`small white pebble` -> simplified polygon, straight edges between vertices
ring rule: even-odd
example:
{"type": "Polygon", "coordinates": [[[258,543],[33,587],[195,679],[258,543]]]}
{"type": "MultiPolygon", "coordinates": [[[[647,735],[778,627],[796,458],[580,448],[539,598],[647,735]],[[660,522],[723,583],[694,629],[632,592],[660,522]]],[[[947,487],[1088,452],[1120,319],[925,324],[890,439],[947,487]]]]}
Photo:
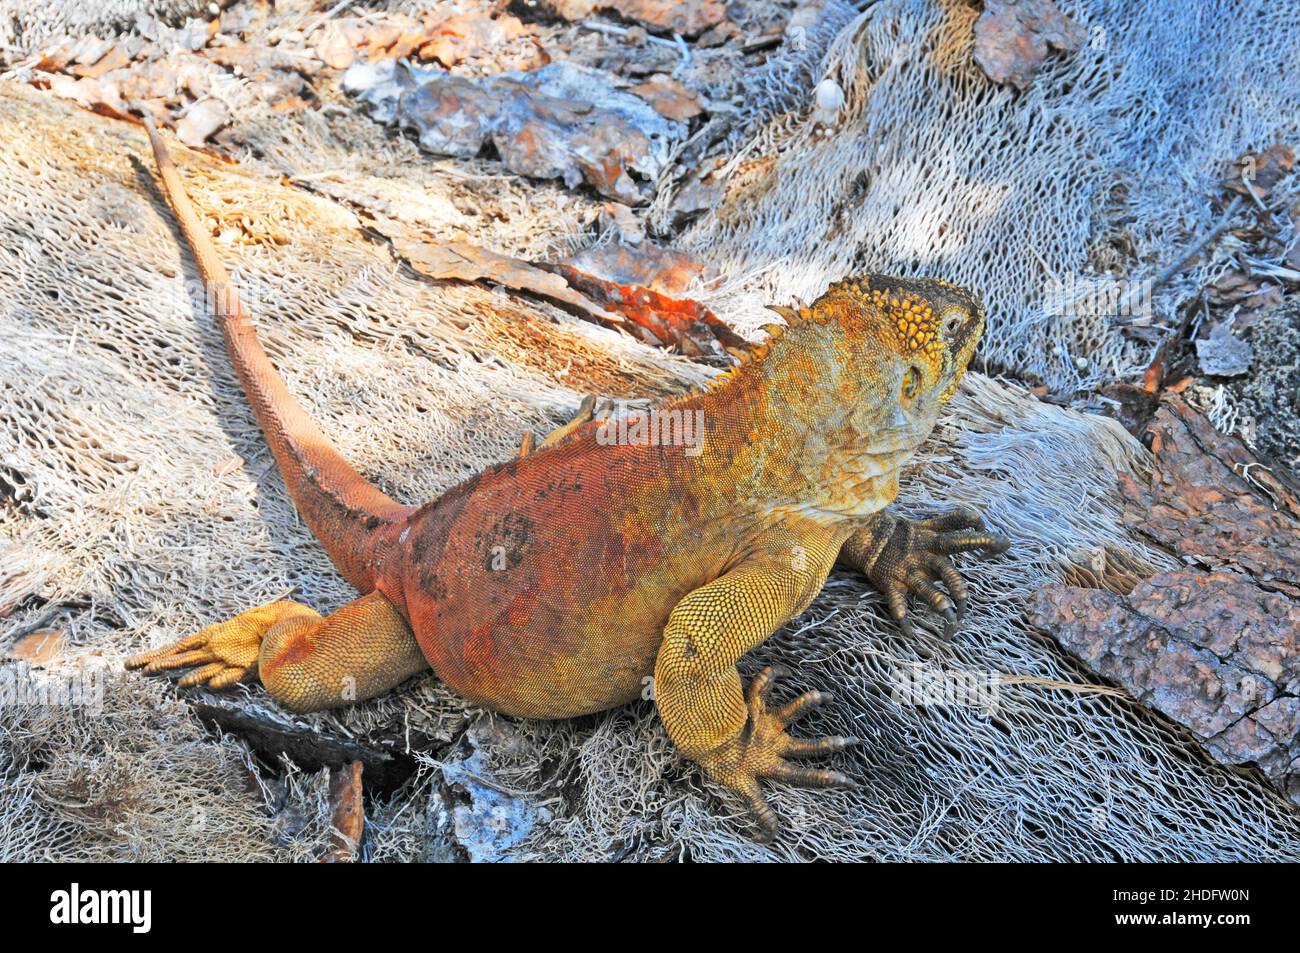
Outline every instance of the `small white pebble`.
{"type": "Polygon", "coordinates": [[[845,103],[845,96],[839,85],[833,79],[827,78],[820,81],[814,90],[814,117],[816,121],[829,124],[834,122],[845,103]]]}

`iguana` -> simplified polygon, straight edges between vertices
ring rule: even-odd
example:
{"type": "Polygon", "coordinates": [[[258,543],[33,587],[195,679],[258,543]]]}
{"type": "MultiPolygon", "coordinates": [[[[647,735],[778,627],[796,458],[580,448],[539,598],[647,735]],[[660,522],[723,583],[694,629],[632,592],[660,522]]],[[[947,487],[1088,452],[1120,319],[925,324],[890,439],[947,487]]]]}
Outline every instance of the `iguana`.
{"type": "Polygon", "coordinates": [[[590,401],[574,421],[507,463],[495,465],[421,507],[401,505],[362,478],[333,447],[289,391],[266,354],[156,129],[146,121],[165,192],[209,291],[233,365],[297,508],[338,569],[363,595],[326,616],[288,599],[261,605],[126,663],[147,673],[192,666],[178,684],[218,689],[255,678],[285,708],[305,713],[374,697],[429,669],[463,697],[509,716],[542,719],[574,717],[631,703],[649,683],[664,726],[679,751],[748,802],[765,837],[775,833],[778,820],[759,790],[761,777],[826,788],[852,784],[843,773],[796,765],[790,760],[840,751],[856,738],[796,739],[786,728],[831,695],[809,690],[783,706],[769,702],[774,673],[767,668],[744,689],[736,662],[811,604],[837,561],[861,571],[884,593],[892,616],[907,628],[907,595],[920,595],[954,629],[964,609],[967,589],[948,556],[967,551],[1001,552],[1009,545],[969,510],[915,522],[889,515],[900,467],[931,432],[942,406],[952,397],[983,332],[984,312],[972,294],[945,281],[872,275],[836,283],[810,307],[782,310],[787,319],[748,360],[706,389],[667,401],[651,414],[689,413],[702,423],[698,444],[610,438],[610,421],[594,418],[590,401]]]}

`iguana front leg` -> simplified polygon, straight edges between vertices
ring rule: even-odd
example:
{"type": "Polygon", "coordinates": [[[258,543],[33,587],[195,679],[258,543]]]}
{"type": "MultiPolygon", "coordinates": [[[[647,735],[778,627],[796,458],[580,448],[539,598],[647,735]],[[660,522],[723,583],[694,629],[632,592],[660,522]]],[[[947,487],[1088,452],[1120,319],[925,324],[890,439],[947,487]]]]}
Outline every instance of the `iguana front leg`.
{"type": "Polygon", "coordinates": [[[866,527],[850,537],[841,549],[840,562],[862,572],[885,597],[891,614],[905,634],[911,636],[913,631],[907,612],[907,595],[919,595],[945,619],[944,636],[952,636],[964,615],[968,593],[967,586],[949,557],[956,553],[979,552],[986,556],[1005,552],[1011,545],[1009,538],[988,531],[978,513],[963,508],[930,519],[910,520],[881,510],[866,527]],[[946,594],[935,584],[941,581],[947,590],[946,594]]]}
{"type": "Polygon", "coordinates": [[[811,740],[795,739],[785,730],[792,722],[832,697],[827,692],[807,692],[780,708],[770,708],[767,697],[774,675],[769,667],[751,683],[747,698],[735,662],[805,608],[822,587],[843,538],[817,528],[802,532],[784,530],[765,540],[762,550],[717,579],[687,595],[671,613],[655,668],[655,697],[660,716],[671,739],[683,754],[699,763],[711,777],[745,797],[768,839],[775,834],[778,819],[761,794],[759,778],[772,778],[810,786],[852,786],[852,780],[838,772],[799,767],[787,760],[839,751],[854,741],[840,736],[811,740]]]}

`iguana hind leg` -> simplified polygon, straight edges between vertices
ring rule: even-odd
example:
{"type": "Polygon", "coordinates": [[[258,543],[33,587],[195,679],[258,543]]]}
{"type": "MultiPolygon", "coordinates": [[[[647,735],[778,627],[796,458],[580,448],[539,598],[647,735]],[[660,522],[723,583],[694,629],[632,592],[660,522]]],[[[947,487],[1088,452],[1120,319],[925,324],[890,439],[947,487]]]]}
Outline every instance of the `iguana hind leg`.
{"type": "Polygon", "coordinates": [[[178,683],[184,687],[202,684],[218,689],[259,676],[267,690],[285,707],[298,712],[316,711],[380,695],[428,666],[411,630],[396,608],[378,591],[347,604],[326,617],[299,603],[283,600],[250,609],[229,620],[208,627],[197,634],[158,649],[135,656],[126,663],[128,668],[143,668],[147,675],[174,668],[193,667],[178,683]]]}
{"type": "Polygon", "coordinates": [[[574,432],[577,428],[593,419],[595,415],[596,395],[587,395],[582,401],[574,417],[564,424],[552,431],[539,443],[532,431],[526,432],[522,440],[518,456],[523,457],[561,441],[574,432]]]}
{"type": "Polygon", "coordinates": [[[838,540],[825,533],[785,536],[714,581],[688,594],[673,610],[665,630],[655,669],[655,697],[660,716],[671,739],[683,754],[699,763],[711,777],[743,796],[769,839],[776,833],[777,817],[761,795],[760,777],[819,787],[852,786],[852,781],[841,773],[796,766],[787,760],[836,752],[855,740],[837,736],[808,741],[791,736],[786,729],[795,720],[832,697],[827,693],[807,692],[783,707],[771,708],[767,698],[774,676],[769,667],[745,691],[735,662],[784,623],[804,609],[820,589],[840,547],[838,540]]]}
{"type": "Polygon", "coordinates": [[[891,614],[906,636],[914,633],[907,615],[907,598],[909,594],[920,596],[945,620],[944,636],[952,636],[964,615],[968,593],[967,586],[949,557],[956,553],[975,552],[990,555],[1004,552],[1012,545],[1007,537],[988,531],[978,513],[969,509],[961,509],[927,519],[910,521],[882,510],[869,525],[846,540],[840,554],[840,561],[862,572],[885,597],[891,614]],[[943,582],[946,593],[937,586],[936,582],[943,582]]]}

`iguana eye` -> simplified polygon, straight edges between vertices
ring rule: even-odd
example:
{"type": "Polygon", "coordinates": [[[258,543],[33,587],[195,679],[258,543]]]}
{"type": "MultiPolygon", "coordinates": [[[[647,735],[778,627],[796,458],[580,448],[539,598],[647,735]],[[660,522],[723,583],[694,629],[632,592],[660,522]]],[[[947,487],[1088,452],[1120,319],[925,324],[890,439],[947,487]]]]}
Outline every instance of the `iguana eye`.
{"type": "Polygon", "coordinates": [[[946,338],[955,333],[968,316],[964,310],[956,307],[946,309],[942,314],[940,325],[941,332],[946,338]]]}
{"type": "Polygon", "coordinates": [[[905,399],[912,399],[919,388],[921,380],[921,375],[919,369],[912,365],[907,371],[904,377],[902,385],[902,394],[905,399]]]}

